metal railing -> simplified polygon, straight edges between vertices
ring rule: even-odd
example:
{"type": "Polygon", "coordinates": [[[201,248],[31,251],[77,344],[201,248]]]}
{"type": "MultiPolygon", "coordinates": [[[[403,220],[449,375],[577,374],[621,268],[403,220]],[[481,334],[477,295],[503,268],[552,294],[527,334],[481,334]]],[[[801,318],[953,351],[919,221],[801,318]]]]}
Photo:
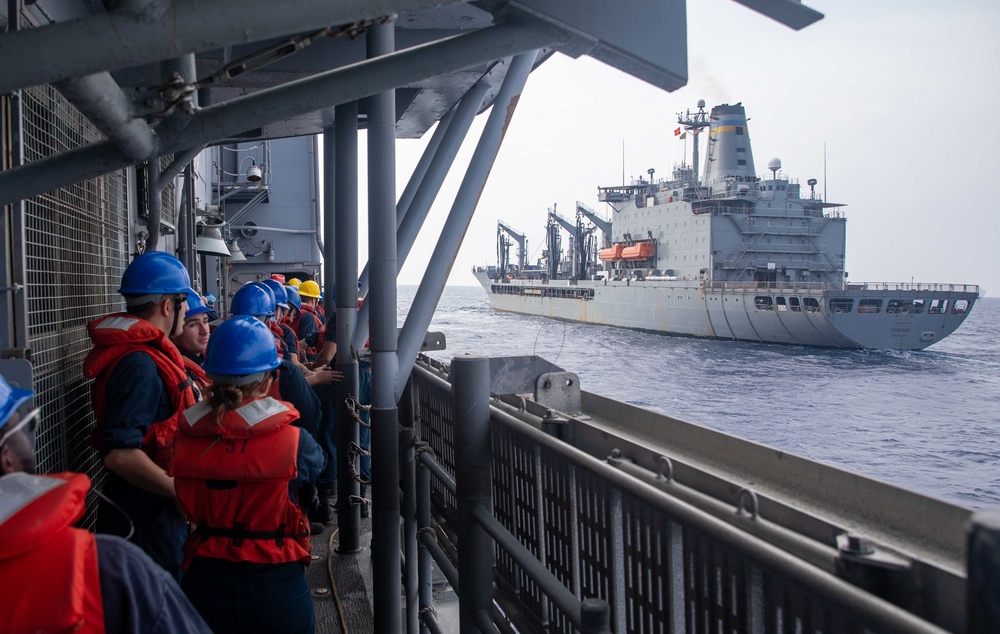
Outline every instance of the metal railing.
{"type": "MultiPolygon", "coordinates": [[[[434,506],[439,538],[454,537],[461,572],[433,536],[429,521],[419,527],[422,543],[456,584],[461,603],[470,593],[479,597],[474,613],[465,615],[482,631],[495,631],[483,621],[492,613],[495,621],[508,620],[517,631],[561,632],[604,631],[583,618],[584,598],[607,602],[611,632],[855,632],[941,632],[938,626],[853,584],[787,548],[760,537],[769,523],[758,515],[756,494],[748,490],[732,512],[758,528],[746,531],[691,502],[612,464],[616,461],[596,459],[542,430],[546,420],[528,415],[523,406],[492,398],[487,425],[481,419],[489,395],[481,380],[463,383],[462,372],[483,373],[472,358],[462,358],[449,377],[447,367],[426,360],[413,369],[411,387],[414,433],[427,444],[418,444],[421,468],[416,480],[434,506]],[[483,585],[495,587],[491,605],[483,605],[483,585]]],[[[964,605],[942,607],[956,624],[964,621],[964,605]]],[[[672,480],[671,468],[656,479],[668,486],[672,480]]]]}

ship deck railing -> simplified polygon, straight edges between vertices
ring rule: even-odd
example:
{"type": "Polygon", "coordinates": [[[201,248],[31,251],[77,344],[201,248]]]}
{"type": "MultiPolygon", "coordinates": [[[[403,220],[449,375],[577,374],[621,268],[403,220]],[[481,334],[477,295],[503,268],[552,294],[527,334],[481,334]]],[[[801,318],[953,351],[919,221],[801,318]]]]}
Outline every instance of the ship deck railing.
{"type": "Polygon", "coordinates": [[[795,292],[800,291],[836,291],[915,292],[958,293],[979,295],[980,289],[978,285],[966,284],[933,283],[873,282],[846,283],[842,286],[823,282],[797,282],[777,281],[773,282],[757,281],[738,282],[734,281],[704,281],[703,285],[706,290],[770,290],[795,292]]]}
{"type": "Polygon", "coordinates": [[[450,365],[421,356],[412,373],[401,414],[403,508],[415,497],[415,510],[403,513],[404,579],[414,579],[417,587],[405,587],[408,632],[422,625],[439,632],[427,571],[433,558],[457,593],[462,631],[628,632],[681,631],[965,632],[971,624],[1000,625],[987,617],[997,599],[973,583],[996,577],[1000,520],[826,465],[579,390],[578,378],[532,356],[552,373],[533,376],[516,366],[516,358],[489,359],[464,357],[450,365]],[[526,394],[491,395],[498,381],[497,368],[524,383],[526,394]]]}

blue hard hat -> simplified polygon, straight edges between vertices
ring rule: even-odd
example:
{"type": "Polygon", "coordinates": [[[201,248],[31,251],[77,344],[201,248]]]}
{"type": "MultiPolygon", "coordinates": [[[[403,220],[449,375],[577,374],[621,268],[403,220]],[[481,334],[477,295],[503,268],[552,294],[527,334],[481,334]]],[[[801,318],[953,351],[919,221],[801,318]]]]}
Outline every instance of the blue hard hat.
{"type": "Polygon", "coordinates": [[[288,303],[287,294],[283,285],[277,281],[272,279],[268,279],[260,282],[266,286],[272,291],[275,298],[276,306],[288,309],[288,303]]]}
{"type": "Polygon", "coordinates": [[[286,292],[288,304],[295,307],[296,309],[301,310],[301,299],[298,292],[294,287],[290,286],[284,286],[286,292]]]}
{"type": "MultiPolygon", "coordinates": [[[[261,373],[276,369],[280,364],[274,337],[268,328],[254,317],[241,315],[222,322],[211,336],[205,354],[203,368],[213,380],[219,381],[218,377],[244,377],[261,373]]],[[[224,379],[220,382],[233,382],[224,379]]]]}
{"type": "Polygon", "coordinates": [[[268,289],[252,284],[248,284],[235,293],[230,304],[230,311],[233,315],[266,316],[272,316],[274,311],[272,299],[267,293],[268,289]]]}
{"type": "Polygon", "coordinates": [[[205,297],[205,299],[208,305],[212,305],[216,303],[217,299],[212,293],[208,293],[205,297]]]}
{"type": "Polygon", "coordinates": [[[1,430],[13,413],[26,401],[34,396],[34,392],[31,390],[13,387],[0,374],[0,428],[1,430]]]}
{"type": "Polygon", "coordinates": [[[187,293],[187,299],[188,309],[184,317],[185,320],[198,315],[211,312],[211,309],[207,307],[196,293],[187,293]]]}
{"type": "Polygon", "coordinates": [[[273,317],[277,304],[276,298],[273,290],[261,281],[256,281],[249,284],[249,286],[254,286],[260,288],[265,291],[268,296],[270,303],[270,313],[273,317]]]}
{"type": "Polygon", "coordinates": [[[141,295],[194,293],[190,283],[190,276],[182,263],[174,256],[164,252],[154,251],[141,254],[129,264],[122,276],[121,286],[117,292],[126,295],[141,295]]]}

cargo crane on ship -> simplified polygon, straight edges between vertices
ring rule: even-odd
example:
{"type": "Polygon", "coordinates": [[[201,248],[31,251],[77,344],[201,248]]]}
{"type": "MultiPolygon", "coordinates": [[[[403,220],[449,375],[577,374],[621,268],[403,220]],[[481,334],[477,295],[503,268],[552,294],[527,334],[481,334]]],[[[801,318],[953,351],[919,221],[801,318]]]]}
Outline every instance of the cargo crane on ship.
{"type": "Polygon", "coordinates": [[[593,274],[596,269],[594,258],[597,252],[596,245],[596,237],[593,235],[596,227],[592,226],[584,226],[582,214],[577,210],[576,223],[572,223],[558,214],[556,210],[558,206],[554,205],[547,211],[551,227],[553,222],[567,231],[570,237],[569,252],[571,280],[584,279],[593,274]]]}
{"type": "Polygon", "coordinates": [[[511,239],[518,244],[518,258],[517,271],[524,270],[526,266],[527,250],[527,238],[525,234],[518,232],[502,221],[498,221],[498,228],[497,232],[498,240],[498,267],[501,274],[509,274],[510,263],[509,250],[513,243],[511,239]]]}

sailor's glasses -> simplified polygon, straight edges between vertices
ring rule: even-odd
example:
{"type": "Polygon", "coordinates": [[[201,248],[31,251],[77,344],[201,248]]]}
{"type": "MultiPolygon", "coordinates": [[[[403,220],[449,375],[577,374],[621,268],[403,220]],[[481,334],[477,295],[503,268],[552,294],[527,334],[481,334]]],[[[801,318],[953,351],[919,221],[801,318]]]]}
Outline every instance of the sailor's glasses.
{"type": "Polygon", "coordinates": [[[0,439],[0,448],[17,432],[23,430],[26,435],[32,440],[39,424],[41,408],[36,408],[21,418],[18,423],[6,431],[0,439]]]}

